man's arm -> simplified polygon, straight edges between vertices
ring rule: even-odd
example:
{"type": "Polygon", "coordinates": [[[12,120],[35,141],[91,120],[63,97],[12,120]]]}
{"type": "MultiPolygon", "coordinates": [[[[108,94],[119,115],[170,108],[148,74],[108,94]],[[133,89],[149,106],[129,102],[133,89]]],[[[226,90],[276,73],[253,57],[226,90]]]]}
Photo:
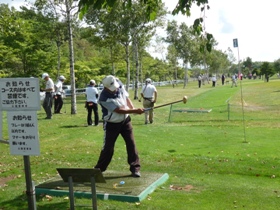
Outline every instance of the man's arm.
{"type": "Polygon", "coordinates": [[[123,114],[140,114],[144,113],[144,108],[137,108],[127,109],[121,108],[117,108],[114,110],[116,113],[123,114]]]}
{"type": "Polygon", "coordinates": [[[120,109],[120,107],[115,109],[114,111],[120,114],[140,114],[144,113],[144,108],[134,108],[134,107],[130,99],[128,97],[127,99],[127,105],[129,108],[130,109],[126,109],[122,107],[120,109]]]}
{"type": "Polygon", "coordinates": [[[157,91],[155,91],[154,94],[154,99],[153,103],[156,103],[157,99],[157,91]]]}

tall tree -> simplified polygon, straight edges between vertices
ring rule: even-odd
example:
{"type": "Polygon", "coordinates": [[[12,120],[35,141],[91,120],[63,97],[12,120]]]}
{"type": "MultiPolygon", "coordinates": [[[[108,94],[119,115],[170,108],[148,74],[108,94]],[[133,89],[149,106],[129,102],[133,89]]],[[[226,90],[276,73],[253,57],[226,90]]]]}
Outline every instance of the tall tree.
{"type": "MultiPolygon", "coordinates": [[[[135,0],[97,0],[99,1],[93,0],[79,0],[79,4],[80,18],[82,18],[87,12],[90,7],[92,7],[96,9],[111,7],[116,3],[120,3],[125,7],[131,7],[133,1],[135,0]]],[[[206,11],[204,10],[211,8],[208,4],[208,0],[179,0],[171,14],[175,15],[181,13],[184,15],[190,16],[191,14],[191,8],[193,4],[195,4],[200,7],[201,7],[201,11],[206,11]]],[[[211,51],[212,47],[212,41],[213,37],[212,34],[208,33],[205,31],[205,27],[202,26],[204,19],[202,17],[195,19],[193,26],[194,30],[201,38],[205,40],[205,47],[201,48],[202,52],[205,48],[209,51],[211,51]]],[[[152,19],[150,20],[155,19],[157,11],[153,9],[158,7],[158,5],[162,3],[162,1],[160,0],[138,0],[138,2],[146,4],[146,14],[147,18],[152,19]]],[[[205,17],[205,12],[204,15],[205,17]]]]}
{"type": "MultiPolygon", "coordinates": [[[[42,7],[40,8],[46,7],[46,11],[50,11],[51,15],[57,19],[61,16],[57,13],[60,13],[64,18],[67,28],[67,36],[69,51],[69,66],[70,70],[71,92],[72,96],[71,99],[71,114],[76,114],[77,110],[76,105],[76,86],[75,81],[74,60],[74,53],[73,32],[73,25],[75,21],[76,18],[77,20],[77,11],[78,7],[77,2],[76,0],[67,0],[63,1],[57,0],[36,0],[35,4],[38,8],[42,7]]],[[[56,44],[59,50],[62,43],[61,44],[62,39],[60,31],[59,30],[58,31],[56,26],[54,26],[52,31],[56,31],[57,37],[56,44]]],[[[60,69],[60,59],[58,63],[60,69]]],[[[58,59],[60,55],[61,54],[59,54],[58,59]]]]}
{"type": "Polygon", "coordinates": [[[269,78],[275,74],[275,70],[272,64],[268,62],[263,62],[263,63],[260,68],[261,72],[260,73],[265,76],[265,80],[268,82],[269,82],[269,78]]]}

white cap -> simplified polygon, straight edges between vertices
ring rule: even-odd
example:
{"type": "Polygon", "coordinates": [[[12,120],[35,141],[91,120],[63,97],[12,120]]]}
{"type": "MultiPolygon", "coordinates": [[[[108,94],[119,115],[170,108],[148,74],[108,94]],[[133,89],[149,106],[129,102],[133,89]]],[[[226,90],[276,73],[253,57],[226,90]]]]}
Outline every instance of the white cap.
{"type": "Polygon", "coordinates": [[[148,83],[151,83],[151,79],[149,78],[148,77],[145,81],[148,83]]]}
{"type": "Polygon", "coordinates": [[[111,75],[107,76],[103,79],[103,81],[102,82],[105,88],[106,88],[113,92],[114,91],[120,86],[115,77],[111,75]]]}
{"type": "Polygon", "coordinates": [[[90,85],[95,85],[95,83],[96,85],[95,80],[90,80],[90,85]]]}
{"type": "Polygon", "coordinates": [[[58,80],[59,79],[60,80],[66,80],[66,79],[63,75],[59,76],[58,80]]]}
{"type": "Polygon", "coordinates": [[[49,77],[49,74],[47,73],[43,73],[42,75],[42,79],[45,79],[45,77],[49,77]]]}

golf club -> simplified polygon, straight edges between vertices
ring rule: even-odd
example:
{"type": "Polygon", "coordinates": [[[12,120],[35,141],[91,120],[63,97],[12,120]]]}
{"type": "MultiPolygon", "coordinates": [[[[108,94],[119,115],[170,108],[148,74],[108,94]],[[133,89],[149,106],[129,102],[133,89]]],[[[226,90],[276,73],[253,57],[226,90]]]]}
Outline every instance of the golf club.
{"type": "Polygon", "coordinates": [[[188,100],[187,96],[184,96],[182,100],[180,100],[168,103],[153,107],[149,108],[146,108],[143,110],[148,111],[149,110],[158,108],[166,106],[177,103],[182,102],[185,104],[186,102],[187,104],[187,98],[188,100]]]}

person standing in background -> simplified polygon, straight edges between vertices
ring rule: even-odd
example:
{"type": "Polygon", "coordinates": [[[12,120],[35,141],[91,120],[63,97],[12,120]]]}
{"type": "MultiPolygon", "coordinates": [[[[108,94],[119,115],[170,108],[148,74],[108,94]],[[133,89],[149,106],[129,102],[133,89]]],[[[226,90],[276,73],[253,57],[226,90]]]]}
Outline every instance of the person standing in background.
{"type": "Polygon", "coordinates": [[[224,85],[225,79],[225,75],[223,73],[221,78],[222,82],[222,85],[224,85]]]}
{"type": "Polygon", "coordinates": [[[198,77],[198,86],[200,89],[201,85],[202,79],[201,73],[198,77]]]}
{"type": "Polygon", "coordinates": [[[235,74],[233,74],[232,77],[232,83],[231,87],[235,86],[236,88],[237,86],[237,81],[236,83],[237,78],[235,74]]]}
{"type": "Polygon", "coordinates": [[[212,78],[212,87],[215,87],[216,85],[216,79],[217,81],[216,76],[217,75],[213,75],[212,78]]]}
{"type": "Polygon", "coordinates": [[[86,103],[85,107],[87,108],[88,115],[87,113],[87,122],[89,126],[92,125],[93,125],[92,116],[92,110],[94,113],[94,125],[97,126],[99,122],[98,109],[97,98],[98,100],[98,91],[96,87],[95,89],[95,80],[90,80],[89,86],[86,89],[86,93],[85,91],[86,97],[86,103]]]}
{"type": "Polygon", "coordinates": [[[43,103],[43,107],[47,115],[45,119],[52,119],[52,105],[53,101],[54,85],[53,80],[50,78],[48,73],[43,73],[42,75],[42,79],[45,80],[46,84],[45,89],[42,89],[40,90],[45,92],[45,97],[43,103]]]}
{"type": "Polygon", "coordinates": [[[55,85],[54,87],[55,87],[54,105],[54,114],[63,114],[60,112],[63,106],[63,97],[64,91],[62,87],[63,86],[63,82],[64,82],[66,78],[62,75],[60,77],[59,75],[58,81],[55,85]]]}
{"type": "MultiPolygon", "coordinates": [[[[142,98],[143,96],[143,107],[146,108],[153,108],[155,103],[156,103],[157,99],[157,91],[156,87],[152,84],[150,83],[152,82],[150,78],[147,78],[145,82],[145,86],[143,86],[141,93],[142,98]]],[[[153,109],[149,109],[151,110],[145,111],[145,124],[148,124],[148,122],[153,123],[154,119],[154,113],[153,109]]]]}

